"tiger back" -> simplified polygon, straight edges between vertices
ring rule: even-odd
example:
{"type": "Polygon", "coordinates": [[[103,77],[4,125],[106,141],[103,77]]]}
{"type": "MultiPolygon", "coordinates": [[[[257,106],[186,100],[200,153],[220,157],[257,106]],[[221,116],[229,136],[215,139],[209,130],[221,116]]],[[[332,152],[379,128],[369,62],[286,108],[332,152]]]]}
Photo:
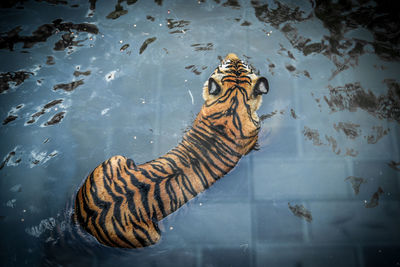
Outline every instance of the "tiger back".
{"type": "Polygon", "coordinates": [[[266,78],[257,76],[252,69],[234,54],[228,54],[224,61],[218,66],[203,87],[203,97],[205,101],[192,126],[185,134],[179,144],[165,155],[144,164],[136,165],[133,160],[122,156],[114,156],[97,166],[87,178],[78,191],[75,199],[74,218],[83,228],[101,243],[108,246],[130,248],[144,247],[157,243],[161,237],[158,222],[181,207],[191,199],[208,188],[232,169],[242,156],[250,152],[257,144],[260,122],[256,112],[262,101],[262,95],[268,92],[269,86],[266,78]]]}

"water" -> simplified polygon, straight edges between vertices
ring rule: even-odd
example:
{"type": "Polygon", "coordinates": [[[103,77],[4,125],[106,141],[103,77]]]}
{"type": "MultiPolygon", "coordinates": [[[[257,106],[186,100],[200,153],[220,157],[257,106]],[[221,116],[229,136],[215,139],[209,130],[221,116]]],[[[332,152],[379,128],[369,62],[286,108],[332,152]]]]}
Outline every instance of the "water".
{"type": "Polygon", "coordinates": [[[0,226],[2,237],[0,243],[1,265],[100,266],[130,265],[147,266],[400,266],[400,155],[399,148],[400,96],[398,78],[400,73],[399,22],[397,13],[389,4],[359,1],[351,4],[333,3],[329,5],[311,1],[183,1],[122,1],[116,11],[117,1],[10,1],[1,3],[0,75],[1,163],[0,226]],[[65,231],[65,208],[88,173],[102,161],[119,153],[142,163],[162,155],[177,144],[201,108],[203,84],[223,57],[231,51],[248,62],[262,75],[269,79],[270,90],[258,112],[263,121],[260,137],[260,150],[252,152],[241,160],[234,170],[178,211],[162,221],[162,240],[155,246],[139,250],[101,249],[83,244],[60,244],[58,233],[65,231]]]}

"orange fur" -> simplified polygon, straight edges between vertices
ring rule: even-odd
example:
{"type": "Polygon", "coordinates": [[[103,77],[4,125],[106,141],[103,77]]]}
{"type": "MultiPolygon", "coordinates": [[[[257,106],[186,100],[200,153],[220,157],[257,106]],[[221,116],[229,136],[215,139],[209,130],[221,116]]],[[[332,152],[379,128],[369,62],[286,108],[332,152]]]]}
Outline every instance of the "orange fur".
{"type": "Polygon", "coordinates": [[[148,246],[157,243],[161,237],[157,223],[213,184],[232,169],[243,155],[251,151],[256,146],[260,125],[256,111],[261,104],[261,96],[268,87],[267,79],[257,77],[251,68],[244,63],[234,54],[228,54],[224,61],[216,69],[204,86],[203,91],[204,103],[190,130],[185,134],[180,144],[165,155],[152,161],[136,166],[133,161],[122,156],[115,156],[99,165],[86,179],[76,196],[74,217],[86,231],[96,237],[99,242],[109,246],[132,248],[148,246]]]}

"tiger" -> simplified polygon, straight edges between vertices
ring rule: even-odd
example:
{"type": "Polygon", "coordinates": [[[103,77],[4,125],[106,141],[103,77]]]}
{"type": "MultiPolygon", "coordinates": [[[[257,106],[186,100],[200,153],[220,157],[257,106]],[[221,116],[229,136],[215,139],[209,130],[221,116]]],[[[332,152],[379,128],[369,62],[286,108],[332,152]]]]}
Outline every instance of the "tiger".
{"type": "Polygon", "coordinates": [[[187,130],[179,144],[164,155],[151,161],[138,165],[133,160],[120,155],[113,156],[99,165],[89,174],[76,194],[73,218],[81,227],[105,246],[125,248],[141,248],[156,244],[160,239],[161,235],[158,222],[178,209],[194,197],[208,188],[232,169],[242,157],[257,147],[258,133],[260,129],[260,121],[256,112],[262,104],[262,95],[269,92],[269,84],[267,78],[257,76],[254,70],[235,54],[229,53],[204,84],[202,94],[204,102],[191,127],[187,130]]]}

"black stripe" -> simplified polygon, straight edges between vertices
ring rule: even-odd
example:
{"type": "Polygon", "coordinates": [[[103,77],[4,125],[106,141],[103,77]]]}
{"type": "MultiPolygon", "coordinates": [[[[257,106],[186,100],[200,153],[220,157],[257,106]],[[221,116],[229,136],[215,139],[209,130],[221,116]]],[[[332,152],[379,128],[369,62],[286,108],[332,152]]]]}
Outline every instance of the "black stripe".
{"type": "MultiPolygon", "coordinates": [[[[219,178],[219,176],[215,173],[213,172],[209,166],[209,163],[211,163],[214,165],[211,161],[210,159],[206,160],[199,155],[196,151],[185,145],[183,145],[192,155],[193,153],[193,157],[190,158],[192,159],[199,160],[205,168],[209,173],[212,179],[213,178],[215,180],[219,178]]],[[[206,189],[207,187],[203,185],[206,189]]],[[[223,172],[222,169],[221,172],[223,172]]]]}
{"type": "Polygon", "coordinates": [[[118,228],[115,222],[115,218],[113,217],[111,217],[111,220],[114,231],[119,239],[130,246],[131,247],[137,247],[132,243],[130,242],[118,228]]]}
{"type": "Polygon", "coordinates": [[[107,192],[111,197],[113,201],[114,205],[113,214],[112,218],[114,218],[115,217],[117,222],[121,227],[125,232],[125,228],[123,224],[122,225],[121,212],[120,208],[124,198],[122,197],[120,197],[114,194],[112,191],[111,187],[107,184],[106,183],[106,177],[103,177],[103,180],[104,186],[107,192]]]}
{"type": "Polygon", "coordinates": [[[161,212],[163,217],[166,217],[167,215],[165,211],[164,205],[161,198],[160,194],[160,190],[159,183],[160,182],[155,183],[154,196],[154,197],[157,202],[159,208],[161,212]]]}
{"type": "Polygon", "coordinates": [[[143,218],[143,214],[140,208],[139,210],[139,215],[141,220],[139,221],[143,222],[146,226],[149,226],[144,217],[143,218]]]}
{"type": "Polygon", "coordinates": [[[151,241],[151,239],[147,231],[143,228],[138,225],[129,217],[130,222],[131,222],[134,227],[133,230],[133,234],[135,238],[141,245],[143,247],[147,245],[146,240],[141,237],[137,232],[135,229],[137,229],[141,231],[146,235],[147,239],[151,241]]]}
{"type": "MultiPolygon", "coordinates": [[[[190,151],[197,154],[196,158],[199,159],[205,159],[205,162],[202,162],[204,166],[208,167],[209,164],[213,166],[216,169],[222,173],[226,172],[223,170],[217,165],[214,162],[210,157],[209,153],[213,154],[213,153],[210,149],[206,149],[206,148],[211,146],[212,145],[201,139],[193,133],[190,135],[185,136],[185,137],[190,143],[195,144],[195,145],[199,150],[202,155],[202,157],[199,156],[194,150],[190,151]],[[205,164],[206,161],[208,164],[205,164]]],[[[216,175],[215,174],[211,176],[215,179],[216,175]]],[[[221,163],[225,164],[224,162],[221,163]]],[[[225,165],[228,166],[229,168],[229,165],[225,165]]]]}
{"type": "Polygon", "coordinates": [[[176,178],[176,175],[172,175],[174,176],[168,176],[170,177],[166,178],[167,180],[165,183],[165,189],[168,195],[170,202],[170,206],[171,210],[175,211],[178,207],[177,206],[177,196],[175,191],[171,183],[171,178],[176,178]]]}
{"type": "Polygon", "coordinates": [[[150,166],[157,171],[164,174],[167,174],[167,172],[161,162],[159,162],[156,160],[154,160],[154,162],[153,160],[151,164],[150,162],[150,166]],[[157,163],[159,164],[154,164],[157,163]]]}
{"type": "MultiPolygon", "coordinates": [[[[148,217],[150,217],[150,211],[148,203],[148,196],[150,189],[151,186],[148,184],[140,182],[134,175],[130,175],[130,179],[133,186],[134,185],[139,190],[141,198],[141,202],[146,212],[148,217]]],[[[149,177],[149,176],[145,170],[143,168],[139,168],[139,170],[144,176],[149,177]]]]}
{"type": "Polygon", "coordinates": [[[241,157],[241,155],[224,144],[218,137],[214,136],[211,137],[196,129],[193,129],[194,133],[195,132],[199,139],[201,139],[210,144],[212,144],[210,150],[216,158],[217,158],[226,165],[234,167],[237,161],[233,160],[232,157],[241,157]],[[230,165],[223,160],[222,157],[227,161],[231,163],[233,165],[230,165]],[[214,151],[215,148],[215,153],[214,151]]]}
{"type": "MultiPolygon", "coordinates": [[[[140,222],[139,214],[138,216],[136,206],[134,200],[135,192],[128,187],[127,183],[122,179],[119,179],[123,181],[124,181],[124,188],[126,192],[126,197],[128,205],[129,210],[138,222],[139,220],[140,222]]],[[[126,173],[131,176],[132,174],[125,167],[124,169],[125,173],[126,173]]]]}
{"type": "MultiPolygon", "coordinates": [[[[186,195],[185,190],[185,188],[188,192],[189,188],[187,188],[186,183],[182,180],[185,178],[179,178],[185,174],[183,174],[181,173],[176,176],[176,181],[183,196],[183,204],[182,204],[180,198],[178,203],[179,207],[188,201],[189,200],[186,195]]],[[[196,193],[194,189],[193,191],[196,193]]]]}
{"type": "Polygon", "coordinates": [[[111,203],[104,201],[100,200],[97,195],[97,187],[93,180],[93,175],[89,178],[90,184],[90,188],[89,193],[93,200],[93,204],[100,208],[101,209],[100,218],[99,215],[95,210],[96,216],[91,216],[91,222],[97,234],[98,239],[103,243],[114,246],[118,246],[111,238],[105,226],[107,213],[110,209],[111,203]],[[100,231],[99,227],[101,227],[102,231],[108,240],[105,240],[101,234],[100,235],[100,231]],[[96,218],[99,218],[99,224],[96,223],[96,218]]]}
{"type": "MultiPolygon", "coordinates": [[[[202,184],[204,189],[206,189],[210,186],[203,171],[202,170],[198,161],[199,160],[193,159],[192,169],[193,171],[200,180],[202,184]]],[[[190,183],[191,186],[191,183],[190,178],[189,180],[187,176],[184,176],[187,178],[183,181],[188,182],[190,183]]],[[[196,194],[197,196],[197,191],[196,194]]]]}

